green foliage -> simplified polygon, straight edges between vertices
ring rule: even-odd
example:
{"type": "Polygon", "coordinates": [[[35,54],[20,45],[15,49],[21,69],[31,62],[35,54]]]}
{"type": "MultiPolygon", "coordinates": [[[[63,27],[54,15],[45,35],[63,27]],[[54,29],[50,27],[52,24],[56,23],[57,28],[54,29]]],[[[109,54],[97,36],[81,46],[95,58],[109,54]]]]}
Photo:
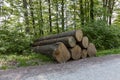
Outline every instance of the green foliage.
{"type": "Polygon", "coordinates": [[[115,48],[117,49],[113,49],[103,50],[98,51],[97,54],[98,57],[101,56],[113,54],[120,54],[120,48],[115,48]]]}
{"type": "Polygon", "coordinates": [[[93,22],[95,23],[89,23],[84,26],[83,29],[84,34],[88,36],[90,40],[90,41],[94,43],[98,49],[106,49],[118,47],[120,46],[120,28],[116,26],[108,26],[104,21],[98,20],[98,21],[93,22]]]}
{"type": "Polygon", "coordinates": [[[15,30],[8,30],[4,28],[5,29],[1,29],[0,32],[0,53],[8,54],[11,53],[22,53],[29,49],[30,47],[31,40],[29,36],[28,36],[23,32],[22,32],[15,30]]]}

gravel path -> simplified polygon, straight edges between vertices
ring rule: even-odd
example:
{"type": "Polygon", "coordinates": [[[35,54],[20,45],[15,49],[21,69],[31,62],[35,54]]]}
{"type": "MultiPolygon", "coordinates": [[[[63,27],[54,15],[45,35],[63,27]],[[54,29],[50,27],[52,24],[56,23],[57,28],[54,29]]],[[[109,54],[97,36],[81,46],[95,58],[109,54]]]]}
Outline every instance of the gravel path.
{"type": "Polygon", "coordinates": [[[120,80],[120,55],[108,55],[110,56],[101,57],[97,58],[99,57],[85,59],[74,61],[70,61],[66,63],[58,64],[49,64],[41,66],[29,67],[25,68],[21,68],[14,70],[0,71],[0,80],[120,80]]]}

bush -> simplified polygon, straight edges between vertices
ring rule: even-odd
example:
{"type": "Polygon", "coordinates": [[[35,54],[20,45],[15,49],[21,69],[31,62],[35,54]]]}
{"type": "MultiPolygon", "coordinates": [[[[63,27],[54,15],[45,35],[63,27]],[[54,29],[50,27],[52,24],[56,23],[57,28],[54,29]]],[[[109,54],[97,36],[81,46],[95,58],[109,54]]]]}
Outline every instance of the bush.
{"type": "Polygon", "coordinates": [[[4,54],[15,53],[19,53],[20,54],[26,51],[28,51],[30,43],[30,41],[31,41],[29,36],[26,36],[26,34],[22,32],[17,31],[13,31],[5,29],[1,30],[0,31],[0,53],[4,54]]]}
{"type": "Polygon", "coordinates": [[[99,20],[97,21],[93,22],[95,23],[90,23],[84,26],[83,29],[84,34],[88,36],[90,40],[90,41],[94,43],[98,49],[106,49],[118,47],[120,46],[120,28],[116,26],[109,26],[103,21],[99,20]]]}

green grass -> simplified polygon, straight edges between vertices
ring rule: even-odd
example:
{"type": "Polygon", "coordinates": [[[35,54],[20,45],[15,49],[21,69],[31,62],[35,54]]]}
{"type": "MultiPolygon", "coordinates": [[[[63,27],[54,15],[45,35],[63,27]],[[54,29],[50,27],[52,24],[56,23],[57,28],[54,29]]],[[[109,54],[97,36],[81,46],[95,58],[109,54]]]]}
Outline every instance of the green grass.
{"type": "MultiPolygon", "coordinates": [[[[16,54],[0,54],[0,69],[5,70],[11,68],[24,67],[28,66],[43,65],[44,64],[53,62],[53,59],[50,58],[43,55],[34,53],[29,53],[31,54],[24,54],[20,55],[16,54]]],[[[97,53],[98,58],[99,56],[103,56],[113,54],[120,54],[120,48],[118,48],[116,49],[103,50],[99,50],[97,53]]]]}
{"type": "Polygon", "coordinates": [[[31,53],[29,54],[25,54],[21,55],[15,54],[8,54],[10,55],[6,54],[8,55],[2,54],[0,54],[0,69],[4,69],[5,70],[6,69],[20,67],[32,66],[37,65],[42,65],[46,63],[49,63],[53,61],[54,60],[50,58],[40,54],[31,53]]]}
{"type": "Polygon", "coordinates": [[[105,50],[101,50],[97,52],[97,56],[100,57],[98,56],[103,56],[113,54],[120,54],[120,48],[116,48],[118,49],[113,49],[105,50]]]}

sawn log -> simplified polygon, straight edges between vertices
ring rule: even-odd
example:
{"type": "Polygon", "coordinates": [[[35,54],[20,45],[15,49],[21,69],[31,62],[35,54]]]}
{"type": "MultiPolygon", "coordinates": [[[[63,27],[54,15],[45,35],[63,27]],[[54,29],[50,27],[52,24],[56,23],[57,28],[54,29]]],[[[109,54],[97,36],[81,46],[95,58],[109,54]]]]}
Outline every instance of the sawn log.
{"type": "Polygon", "coordinates": [[[65,45],[61,42],[56,43],[48,45],[38,46],[32,48],[34,52],[44,54],[42,55],[46,55],[52,57],[60,63],[66,62],[66,61],[70,59],[70,54],[68,50],[65,45]]]}

